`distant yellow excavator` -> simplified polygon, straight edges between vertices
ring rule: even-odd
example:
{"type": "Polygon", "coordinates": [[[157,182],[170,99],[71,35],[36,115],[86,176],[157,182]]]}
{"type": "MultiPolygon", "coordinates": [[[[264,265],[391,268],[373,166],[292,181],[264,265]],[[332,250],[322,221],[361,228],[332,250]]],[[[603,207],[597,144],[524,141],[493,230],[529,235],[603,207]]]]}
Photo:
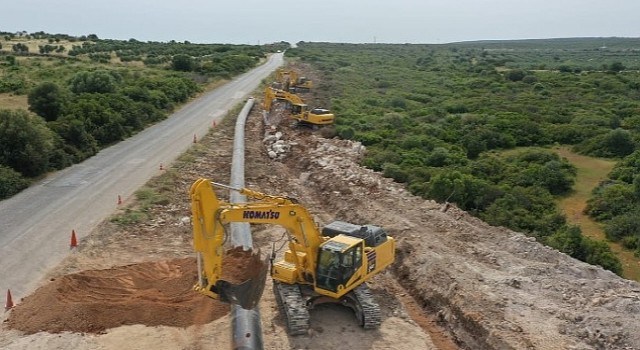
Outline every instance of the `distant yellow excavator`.
{"type": "Polygon", "coordinates": [[[379,327],[381,320],[380,309],[365,282],[395,261],[395,240],[379,227],[371,225],[356,225],[340,221],[333,222],[319,229],[308,210],[296,201],[287,197],[268,195],[245,188],[234,188],[199,178],[190,188],[194,242],[194,246],[198,259],[198,281],[194,289],[205,295],[226,302],[235,303],[245,308],[253,308],[261,296],[266,273],[255,271],[255,280],[248,280],[239,284],[233,284],[221,279],[222,275],[226,224],[236,222],[279,225],[285,228],[289,246],[282,260],[274,263],[275,251],[271,256],[270,273],[274,283],[274,293],[284,317],[290,334],[305,334],[309,327],[309,310],[320,303],[338,303],[353,309],[361,326],[367,329],[379,327]],[[257,201],[243,203],[229,203],[219,200],[214,188],[234,190],[257,201]]]}
{"type": "Polygon", "coordinates": [[[276,81],[282,84],[285,91],[291,91],[289,90],[300,91],[307,91],[313,88],[313,81],[305,77],[299,77],[297,72],[294,70],[286,70],[280,67],[276,72],[276,81]]]}
{"type": "Polygon", "coordinates": [[[289,104],[291,112],[291,118],[302,124],[306,124],[318,126],[334,124],[335,119],[335,115],[328,110],[323,108],[314,108],[309,110],[307,105],[298,95],[279,89],[275,89],[271,87],[266,87],[263,104],[263,109],[270,112],[274,99],[287,101],[289,104]]]}

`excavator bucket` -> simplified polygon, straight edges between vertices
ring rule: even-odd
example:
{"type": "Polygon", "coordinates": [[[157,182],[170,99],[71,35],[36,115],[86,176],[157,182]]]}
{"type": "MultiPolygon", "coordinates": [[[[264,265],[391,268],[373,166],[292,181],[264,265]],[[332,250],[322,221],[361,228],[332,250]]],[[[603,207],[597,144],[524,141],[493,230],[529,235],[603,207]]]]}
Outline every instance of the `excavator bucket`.
{"type": "Polygon", "coordinates": [[[238,305],[245,309],[253,309],[258,303],[263,293],[269,266],[267,258],[262,261],[259,250],[255,253],[252,253],[249,263],[246,267],[246,272],[245,279],[239,283],[232,283],[222,279],[217,281],[215,285],[220,301],[238,305]]]}

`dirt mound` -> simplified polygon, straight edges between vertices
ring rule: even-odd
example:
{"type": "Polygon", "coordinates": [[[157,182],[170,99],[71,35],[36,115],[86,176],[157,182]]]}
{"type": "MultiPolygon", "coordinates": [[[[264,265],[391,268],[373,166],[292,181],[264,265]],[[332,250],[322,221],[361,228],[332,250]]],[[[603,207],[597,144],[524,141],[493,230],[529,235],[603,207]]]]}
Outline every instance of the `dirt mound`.
{"type": "MultiPolygon", "coordinates": [[[[179,327],[185,327],[196,324],[206,324],[229,313],[228,305],[196,293],[192,289],[198,275],[195,258],[186,258],[165,261],[142,263],[101,270],[89,270],[53,279],[15,307],[6,321],[9,327],[31,334],[43,331],[53,333],[67,331],[83,333],[102,333],[107,329],[125,325],[141,324],[149,326],[161,325],[179,327]]],[[[248,256],[242,252],[234,251],[224,257],[225,274],[241,281],[250,270],[247,266],[248,256]]]]}

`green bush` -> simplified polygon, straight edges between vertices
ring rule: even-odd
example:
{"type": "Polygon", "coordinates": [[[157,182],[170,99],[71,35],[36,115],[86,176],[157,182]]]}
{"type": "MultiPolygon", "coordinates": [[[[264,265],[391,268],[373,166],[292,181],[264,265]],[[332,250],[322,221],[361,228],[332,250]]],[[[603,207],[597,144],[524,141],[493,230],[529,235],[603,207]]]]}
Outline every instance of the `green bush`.
{"type": "Polygon", "coordinates": [[[18,193],[29,186],[30,181],[21,176],[21,174],[8,167],[0,165],[0,200],[8,198],[18,193]]]}
{"type": "Polygon", "coordinates": [[[49,129],[43,119],[24,110],[0,110],[0,165],[7,166],[27,177],[32,177],[40,175],[49,170],[49,160],[54,147],[55,134],[49,129]]]}

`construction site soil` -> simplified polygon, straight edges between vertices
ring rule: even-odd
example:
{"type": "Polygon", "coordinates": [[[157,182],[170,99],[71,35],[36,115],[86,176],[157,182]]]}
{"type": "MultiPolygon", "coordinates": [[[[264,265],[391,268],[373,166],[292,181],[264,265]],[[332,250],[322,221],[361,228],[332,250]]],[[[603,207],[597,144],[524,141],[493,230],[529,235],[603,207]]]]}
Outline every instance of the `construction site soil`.
{"type": "MultiPolygon", "coordinates": [[[[97,270],[88,270],[53,278],[16,306],[7,322],[9,327],[31,334],[43,331],[53,333],[66,331],[82,333],[102,333],[107,329],[125,325],[143,324],[149,326],[163,326],[184,327],[196,324],[206,324],[227,314],[230,308],[227,304],[219,303],[192,291],[192,287],[195,283],[197,274],[196,259],[188,258],[142,263],[97,270]]],[[[242,251],[242,247],[228,251],[224,258],[223,278],[232,283],[239,283],[248,279],[256,266],[255,259],[251,259],[251,253],[242,251]]]]}
{"type": "MultiPolygon", "coordinates": [[[[293,127],[285,118],[264,120],[256,107],[248,120],[245,169],[247,187],[266,193],[294,197],[307,207],[321,226],[335,220],[380,225],[398,240],[396,263],[368,283],[382,309],[382,324],[379,330],[362,330],[349,310],[334,304],[313,309],[309,334],[292,337],[287,335],[268,280],[260,305],[264,349],[636,349],[640,349],[640,285],[598,267],[579,262],[520,233],[489,225],[449,204],[441,204],[411,195],[401,185],[358,165],[366,149],[357,142],[322,137],[329,133],[293,127]]],[[[191,290],[196,278],[191,241],[189,187],[200,176],[228,184],[234,121],[229,117],[196,145],[193,151],[153,181],[169,200],[150,209],[148,221],[123,227],[109,221],[101,224],[61,265],[50,271],[43,286],[5,315],[0,337],[0,349],[231,349],[229,306],[204,297],[191,290]]],[[[272,242],[282,238],[283,228],[259,224],[253,228],[254,246],[269,250],[272,242]]],[[[135,200],[126,199],[121,212],[136,209],[135,200]]],[[[225,269],[230,271],[236,266],[246,266],[240,261],[225,261],[225,269]]],[[[276,117],[287,114],[278,103],[272,115],[276,117]]]]}

